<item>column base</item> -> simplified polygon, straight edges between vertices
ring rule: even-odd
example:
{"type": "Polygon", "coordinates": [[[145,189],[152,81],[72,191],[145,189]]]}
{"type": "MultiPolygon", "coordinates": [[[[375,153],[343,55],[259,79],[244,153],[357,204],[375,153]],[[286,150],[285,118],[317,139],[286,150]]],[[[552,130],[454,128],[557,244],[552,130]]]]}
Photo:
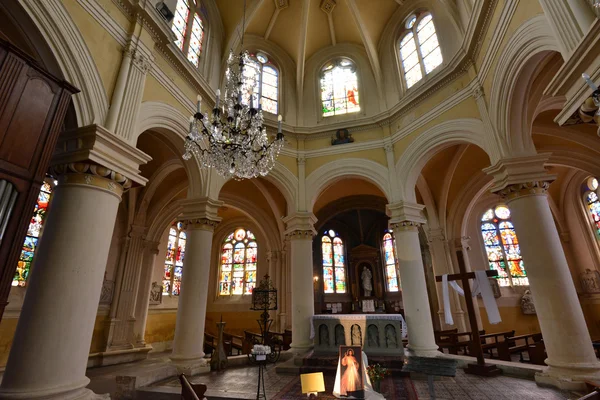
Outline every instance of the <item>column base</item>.
{"type": "Polygon", "coordinates": [[[410,343],[406,346],[405,351],[406,357],[414,356],[423,357],[437,357],[443,354],[436,348],[426,347],[420,348],[422,347],[413,346],[412,347],[410,343]]]}
{"type": "Polygon", "coordinates": [[[202,358],[187,359],[179,358],[171,356],[171,363],[176,367],[178,374],[182,373],[186,375],[191,376],[200,374],[204,373],[208,373],[211,371],[209,362],[210,360],[202,358]]]}
{"type": "Polygon", "coordinates": [[[97,394],[86,388],[81,388],[71,391],[58,393],[54,390],[39,390],[32,392],[21,391],[17,392],[7,392],[1,389],[0,390],[0,398],[7,400],[101,400],[106,399],[110,400],[110,394],[97,394]]]}
{"type": "Polygon", "coordinates": [[[535,374],[535,381],[540,385],[544,385],[556,387],[562,390],[576,391],[587,388],[585,381],[600,382],[600,363],[595,363],[592,365],[587,366],[575,365],[571,368],[549,366],[542,372],[535,374]]]}

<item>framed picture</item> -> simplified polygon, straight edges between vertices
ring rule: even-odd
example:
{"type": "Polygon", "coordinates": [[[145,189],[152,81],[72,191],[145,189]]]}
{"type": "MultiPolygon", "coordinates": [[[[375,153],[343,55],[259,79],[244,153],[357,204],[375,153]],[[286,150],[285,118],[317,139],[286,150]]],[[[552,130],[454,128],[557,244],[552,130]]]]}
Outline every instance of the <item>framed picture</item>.
{"type": "Polygon", "coordinates": [[[364,398],[364,386],[362,368],[363,370],[362,359],[362,348],[359,346],[340,346],[339,356],[340,360],[340,395],[345,396],[351,396],[357,398],[364,398]]]}

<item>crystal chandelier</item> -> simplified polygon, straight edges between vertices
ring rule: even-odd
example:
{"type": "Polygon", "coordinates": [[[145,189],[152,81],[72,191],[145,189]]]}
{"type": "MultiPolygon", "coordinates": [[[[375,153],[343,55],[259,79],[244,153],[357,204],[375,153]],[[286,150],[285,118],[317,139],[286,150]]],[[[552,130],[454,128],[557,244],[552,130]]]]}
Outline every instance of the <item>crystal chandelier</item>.
{"type": "Polygon", "coordinates": [[[225,178],[246,179],[267,175],[273,167],[284,142],[281,124],[282,116],[278,115],[278,131],[274,140],[269,140],[263,117],[262,106],[255,107],[253,88],[257,84],[256,80],[244,75],[244,66],[249,63],[249,53],[245,51],[236,56],[230,52],[226,74],[226,83],[224,97],[221,105],[220,89],[216,91],[216,103],[211,115],[201,113],[201,97],[198,95],[196,112],[190,119],[189,133],[186,139],[184,159],[189,160],[194,154],[200,161],[202,166],[215,168],[218,173],[225,178]]]}

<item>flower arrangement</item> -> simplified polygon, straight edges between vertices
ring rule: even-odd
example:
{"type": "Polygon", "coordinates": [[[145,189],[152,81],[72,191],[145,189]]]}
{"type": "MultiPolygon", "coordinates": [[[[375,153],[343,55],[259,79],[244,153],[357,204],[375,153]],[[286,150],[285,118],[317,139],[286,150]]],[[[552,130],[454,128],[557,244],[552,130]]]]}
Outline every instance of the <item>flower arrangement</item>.
{"type": "Polygon", "coordinates": [[[367,368],[367,372],[370,379],[373,384],[378,383],[387,375],[391,374],[390,373],[388,369],[383,367],[379,364],[375,364],[373,365],[368,365],[367,368]]]}

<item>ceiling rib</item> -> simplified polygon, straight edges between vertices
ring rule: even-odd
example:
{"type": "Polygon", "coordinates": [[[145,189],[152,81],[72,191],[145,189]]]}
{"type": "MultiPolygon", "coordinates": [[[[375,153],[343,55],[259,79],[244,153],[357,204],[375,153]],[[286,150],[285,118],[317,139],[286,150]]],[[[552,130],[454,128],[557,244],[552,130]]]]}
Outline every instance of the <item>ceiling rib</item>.
{"type": "Polygon", "coordinates": [[[280,8],[276,8],[273,14],[272,15],[268,25],[265,32],[264,37],[265,40],[268,40],[274,25],[280,12],[280,8]]]}
{"type": "Polygon", "coordinates": [[[335,30],[332,17],[333,10],[336,5],[336,0],[321,0],[320,9],[327,15],[329,28],[331,39],[332,45],[336,45],[336,39],[335,30]]]}
{"type": "Polygon", "coordinates": [[[378,54],[372,39],[368,34],[363,21],[361,17],[355,0],[347,0],[347,3],[355,23],[359,31],[372,68],[380,98],[385,99],[382,89],[381,80],[381,71],[378,54]]]}
{"type": "MultiPolygon", "coordinates": [[[[297,75],[296,79],[297,101],[297,109],[300,110],[302,106],[304,75],[304,68],[306,52],[306,42],[309,10],[310,6],[310,0],[302,0],[301,30],[299,37],[299,45],[297,58],[297,75]]],[[[303,113],[298,112],[297,115],[302,115],[303,113]]]]}

